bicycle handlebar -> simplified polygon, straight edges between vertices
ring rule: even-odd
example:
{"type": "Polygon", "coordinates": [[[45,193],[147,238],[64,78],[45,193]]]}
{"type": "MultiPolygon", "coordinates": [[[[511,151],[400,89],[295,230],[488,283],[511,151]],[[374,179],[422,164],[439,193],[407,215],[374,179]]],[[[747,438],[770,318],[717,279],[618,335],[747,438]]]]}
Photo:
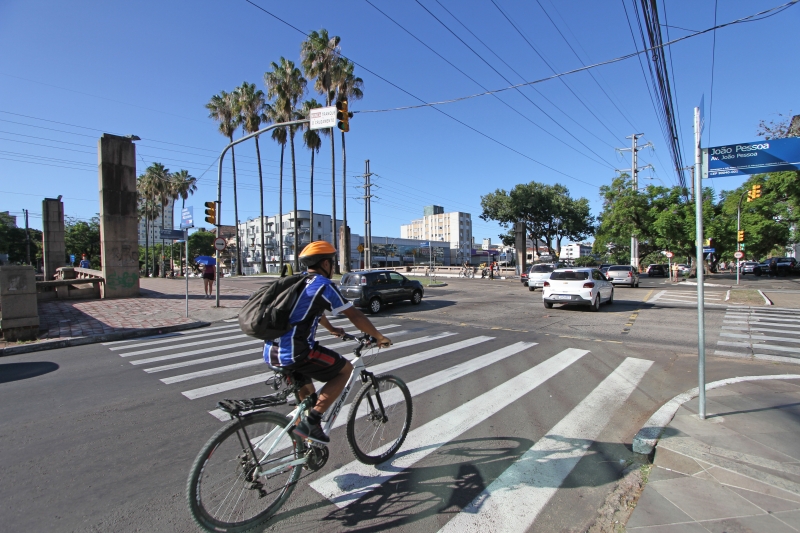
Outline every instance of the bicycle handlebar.
{"type": "Polygon", "coordinates": [[[354,353],[356,356],[360,356],[363,349],[369,347],[373,344],[377,343],[377,339],[373,337],[366,333],[359,336],[355,336],[347,333],[345,333],[340,337],[344,340],[349,340],[358,341],[359,345],[354,349],[354,353]]]}

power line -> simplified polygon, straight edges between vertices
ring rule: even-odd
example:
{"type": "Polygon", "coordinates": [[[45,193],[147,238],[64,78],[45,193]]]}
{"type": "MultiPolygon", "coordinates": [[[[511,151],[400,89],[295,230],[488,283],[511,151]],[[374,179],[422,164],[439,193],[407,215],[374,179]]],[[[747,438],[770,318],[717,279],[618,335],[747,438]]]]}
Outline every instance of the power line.
{"type": "MultiPolygon", "coordinates": [[[[488,90],[487,88],[432,48],[402,25],[376,6],[369,0],[365,0],[367,3],[408,34],[432,52],[451,66],[460,73],[484,90],[488,90]]],[[[557,140],[569,148],[590,159],[588,155],[582,152],[563,140],[553,134],[511,105],[496,95],[492,95],[500,102],[520,116],[541,130],[541,131],[557,140]]],[[[600,163],[608,166],[608,163],[603,161],[602,156],[593,151],[589,147],[582,143],[581,144],[600,159],[600,163]]],[[[538,109],[544,113],[542,109],[523,94],[523,96],[529,101],[538,109]]],[[[559,124],[555,123],[570,135],[577,140],[578,139],[559,124]]],[[[477,53],[465,43],[461,41],[468,48],[477,55],[477,53]]],[[[431,14],[440,24],[444,25],[441,21],[432,14],[431,14]]],[[[483,58],[479,55],[477,56],[483,60],[483,58]]],[[[552,120],[554,119],[545,113],[552,120]]],[[[428,10],[422,6],[426,11],[428,10]]],[[[505,78],[504,78],[507,82],[509,81],[505,78]]],[[[597,161],[592,159],[595,162],[599,162],[597,161]]]]}
{"type": "MultiPolygon", "coordinates": [[[[715,62],[716,36],[716,29],[712,34],[712,52],[711,75],[710,100],[709,105],[708,131],[707,144],[710,146],[711,140],[711,129],[713,124],[712,119],[713,105],[715,62]]],[[[714,11],[714,25],[716,26],[718,7],[718,1],[715,0],[714,11]]]]}

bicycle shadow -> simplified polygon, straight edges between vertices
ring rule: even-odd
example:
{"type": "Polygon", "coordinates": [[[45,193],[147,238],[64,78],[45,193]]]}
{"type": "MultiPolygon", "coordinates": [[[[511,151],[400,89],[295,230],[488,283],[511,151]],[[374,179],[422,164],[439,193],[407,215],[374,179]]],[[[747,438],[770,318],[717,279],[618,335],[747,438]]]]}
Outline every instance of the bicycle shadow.
{"type": "MultiPolygon", "coordinates": [[[[376,488],[366,488],[369,483],[354,474],[346,474],[335,480],[342,487],[365,486],[364,494],[344,509],[333,508],[324,516],[310,511],[331,507],[328,501],[288,510],[275,516],[269,525],[308,513],[308,522],[301,521],[296,525],[309,526],[322,530],[380,531],[414,523],[435,516],[440,526],[460,511],[478,512],[484,500],[471,505],[495,479],[518,460],[522,470],[546,467],[552,471],[561,471],[568,466],[557,464],[566,461],[574,463],[568,456],[571,451],[580,450],[589,452],[580,461],[588,460],[607,467],[588,473],[574,469],[559,486],[568,487],[600,486],[620,479],[622,468],[617,460],[621,455],[627,457],[632,453],[622,444],[596,442],[548,434],[547,438],[550,449],[524,455],[534,445],[534,441],[522,438],[503,437],[467,439],[450,442],[420,462],[437,464],[419,466],[403,469],[394,477],[376,488]]],[[[394,469],[391,463],[410,453],[418,453],[421,449],[400,451],[391,462],[376,466],[378,470],[390,471],[394,469]]],[[[548,476],[535,476],[537,486],[548,487],[548,476]]]]}

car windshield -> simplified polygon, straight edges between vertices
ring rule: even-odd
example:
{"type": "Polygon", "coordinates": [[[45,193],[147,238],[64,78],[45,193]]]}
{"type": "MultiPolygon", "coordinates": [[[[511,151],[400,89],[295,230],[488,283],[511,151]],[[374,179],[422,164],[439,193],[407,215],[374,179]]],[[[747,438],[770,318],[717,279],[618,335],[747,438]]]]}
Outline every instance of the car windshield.
{"type": "Polygon", "coordinates": [[[531,268],[530,272],[533,273],[543,273],[552,272],[555,268],[551,265],[536,265],[531,268]]]}
{"type": "Polygon", "coordinates": [[[346,286],[355,286],[360,284],[360,280],[361,276],[360,274],[345,274],[341,281],[341,285],[346,286]]]}
{"type": "Polygon", "coordinates": [[[585,271],[557,271],[552,273],[550,279],[553,280],[585,280],[589,278],[589,272],[585,271]]]}

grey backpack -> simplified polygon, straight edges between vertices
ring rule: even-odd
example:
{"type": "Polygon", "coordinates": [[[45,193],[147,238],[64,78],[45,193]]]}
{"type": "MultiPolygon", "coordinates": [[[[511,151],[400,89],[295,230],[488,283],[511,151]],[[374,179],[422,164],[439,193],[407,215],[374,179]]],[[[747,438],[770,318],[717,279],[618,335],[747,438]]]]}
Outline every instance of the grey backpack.
{"type": "Polygon", "coordinates": [[[287,333],[292,328],[289,318],[297,302],[299,296],[306,286],[305,281],[309,280],[308,276],[304,274],[291,275],[293,276],[282,277],[261,287],[252,295],[239,312],[238,321],[241,329],[245,334],[259,339],[271,341],[287,333]]]}

